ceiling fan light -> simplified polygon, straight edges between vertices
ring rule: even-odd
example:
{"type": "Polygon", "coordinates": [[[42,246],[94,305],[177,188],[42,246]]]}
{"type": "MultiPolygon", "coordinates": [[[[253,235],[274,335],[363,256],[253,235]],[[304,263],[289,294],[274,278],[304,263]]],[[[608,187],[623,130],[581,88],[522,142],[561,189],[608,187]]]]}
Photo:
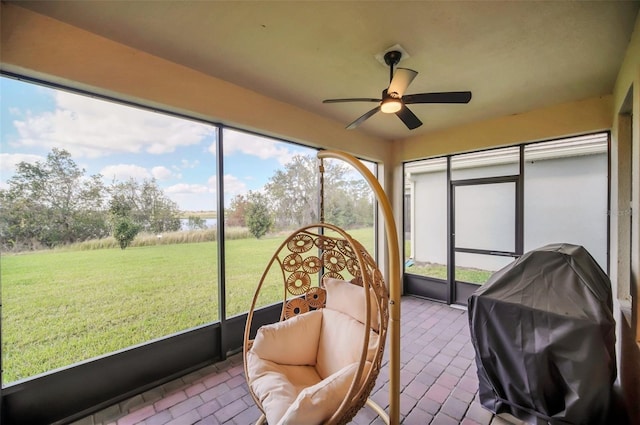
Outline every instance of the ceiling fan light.
{"type": "Polygon", "coordinates": [[[380,110],[384,113],[395,113],[401,110],[402,108],[402,103],[400,99],[390,97],[383,100],[380,106],[380,110]]]}

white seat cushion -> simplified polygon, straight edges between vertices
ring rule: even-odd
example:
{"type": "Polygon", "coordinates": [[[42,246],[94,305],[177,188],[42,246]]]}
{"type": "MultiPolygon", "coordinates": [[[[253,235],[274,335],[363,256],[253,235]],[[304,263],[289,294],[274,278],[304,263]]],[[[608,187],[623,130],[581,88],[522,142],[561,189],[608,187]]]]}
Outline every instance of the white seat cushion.
{"type": "Polygon", "coordinates": [[[322,320],[322,314],[320,310],[315,310],[296,316],[284,321],[263,326],[258,330],[251,350],[261,358],[285,365],[315,365],[322,320]]]}
{"type": "MultiPolygon", "coordinates": [[[[365,303],[363,289],[348,282],[337,280],[329,280],[325,282],[327,290],[327,307],[302,314],[284,321],[264,326],[259,329],[252,346],[247,355],[247,369],[249,385],[261,404],[269,424],[286,425],[309,425],[320,424],[336,412],[348,392],[360,362],[365,332],[370,334],[363,379],[367,376],[378,344],[379,335],[371,329],[364,329],[365,303]]],[[[377,329],[377,306],[375,312],[376,321],[372,328],[377,329]]]]}
{"type": "MultiPolygon", "coordinates": [[[[343,280],[332,278],[328,278],[324,282],[327,293],[326,307],[346,314],[364,324],[366,319],[366,300],[364,296],[364,290],[362,286],[355,285],[349,282],[343,280]]],[[[371,319],[370,323],[373,330],[378,331],[379,327],[378,306],[376,301],[375,295],[372,290],[369,291],[370,299],[371,319]]]]}
{"type": "MultiPolygon", "coordinates": [[[[355,362],[360,362],[364,337],[365,327],[362,323],[343,313],[326,308],[322,310],[323,317],[317,356],[316,370],[323,379],[337,372],[346,366],[355,362]]],[[[366,360],[372,361],[379,338],[377,333],[370,331],[368,349],[366,360]]]]}
{"type": "Polygon", "coordinates": [[[269,424],[277,424],[299,395],[305,388],[309,388],[322,381],[313,366],[302,366],[280,365],[271,361],[262,359],[250,351],[247,355],[247,366],[249,378],[249,385],[261,404],[263,408],[269,424]]]}
{"type": "MultiPolygon", "coordinates": [[[[339,407],[347,394],[358,367],[358,363],[353,363],[347,366],[314,385],[306,388],[302,390],[296,399],[283,416],[278,425],[319,425],[331,417],[339,407]]],[[[368,361],[363,372],[363,376],[367,373],[371,365],[368,361]]]]}

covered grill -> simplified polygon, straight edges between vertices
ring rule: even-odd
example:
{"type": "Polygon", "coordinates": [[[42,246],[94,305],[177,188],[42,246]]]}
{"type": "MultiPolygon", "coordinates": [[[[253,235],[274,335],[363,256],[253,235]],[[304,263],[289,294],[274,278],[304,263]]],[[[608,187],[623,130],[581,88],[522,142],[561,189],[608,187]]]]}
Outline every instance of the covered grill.
{"type": "Polygon", "coordinates": [[[602,424],[606,417],[617,372],[615,354],[615,322],[613,317],[611,285],[607,276],[584,247],[567,244],[552,244],[530,252],[494,274],[489,281],[475,292],[468,301],[469,322],[472,340],[475,350],[479,381],[479,398],[483,406],[495,413],[509,413],[522,420],[532,423],[571,424],[602,424]]]}

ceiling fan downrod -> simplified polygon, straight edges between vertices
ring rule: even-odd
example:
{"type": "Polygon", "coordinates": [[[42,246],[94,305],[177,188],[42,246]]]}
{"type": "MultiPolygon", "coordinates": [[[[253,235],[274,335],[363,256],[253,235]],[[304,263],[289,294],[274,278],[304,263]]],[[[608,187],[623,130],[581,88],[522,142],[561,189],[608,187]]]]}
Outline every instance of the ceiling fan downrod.
{"type": "Polygon", "coordinates": [[[394,74],[394,66],[398,64],[402,56],[402,52],[398,51],[390,51],[386,53],[385,52],[384,59],[385,63],[390,67],[390,76],[389,81],[391,82],[393,78],[394,74]]]}

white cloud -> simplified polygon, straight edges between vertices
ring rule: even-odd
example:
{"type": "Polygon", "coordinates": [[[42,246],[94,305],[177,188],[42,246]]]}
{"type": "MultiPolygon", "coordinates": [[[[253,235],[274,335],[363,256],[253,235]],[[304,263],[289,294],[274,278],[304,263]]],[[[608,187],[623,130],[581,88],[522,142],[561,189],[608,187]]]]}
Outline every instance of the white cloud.
{"type": "MultiPolygon", "coordinates": [[[[225,201],[227,204],[231,199],[237,195],[246,193],[250,190],[242,180],[235,176],[227,173],[224,177],[225,201]]],[[[214,193],[217,189],[217,180],[215,174],[209,178],[207,185],[212,189],[214,193]]]]}
{"type": "Polygon", "coordinates": [[[232,196],[239,194],[247,193],[248,189],[245,183],[233,175],[228,174],[224,176],[224,185],[225,193],[232,196]]]}
{"type": "MultiPolygon", "coordinates": [[[[262,137],[240,132],[229,130],[224,131],[223,147],[224,146],[224,155],[231,155],[237,152],[258,157],[263,160],[274,158],[282,165],[287,164],[296,153],[288,149],[286,144],[262,137]]],[[[210,151],[216,147],[209,148],[210,151]]]]}
{"type": "Polygon", "coordinates": [[[216,194],[215,177],[211,177],[208,181],[206,185],[202,184],[190,184],[182,183],[173,185],[165,189],[165,192],[169,198],[178,204],[180,208],[186,211],[211,210],[216,210],[216,194]]]}
{"type": "Polygon", "coordinates": [[[160,181],[167,180],[174,176],[173,172],[169,169],[163,166],[155,166],[157,167],[153,167],[151,171],[151,175],[156,179],[160,181]]]}
{"type": "Polygon", "coordinates": [[[25,147],[41,147],[47,149],[55,147],[67,149],[74,157],[87,157],[94,158],[116,153],[136,153],[143,152],[158,154],[173,152],[177,147],[197,144],[215,132],[214,127],[153,112],[65,92],[59,91],[54,94],[56,110],[36,114],[28,111],[19,119],[12,121],[18,132],[16,144],[25,147]]]}
{"type": "Polygon", "coordinates": [[[164,191],[169,194],[194,194],[211,193],[215,193],[215,190],[210,188],[206,185],[198,184],[191,184],[181,183],[170,186],[164,191]]]}
{"type": "Polygon", "coordinates": [[[200,161],[196,159],[197,160],[190,161],[187,159],[182,159],[181,162],[181,167],[184,169],[191,169],[195,168],[199,165],[200,161]]]}
{"type": "Polygon", "coordinates": [[[3,179],[7,178],[14,174],[16,169],[17,164],[21,162],[31,163],[32,164],[39,161],[43,162],[47,159],[39,155],[18,153],[11,154],[9,153],[0,153],[0,170],[3,179]]]}
{"type": "Polygon", "coordinates": [[[114,180],[119,181],[125,181],[131,178],[138,180],[146,179],[153,177],[146,168],[133,164],[119,164],[117,165],[110,165],[103,168],[100,172],[104,178],[109,183],[114,180]]]}

